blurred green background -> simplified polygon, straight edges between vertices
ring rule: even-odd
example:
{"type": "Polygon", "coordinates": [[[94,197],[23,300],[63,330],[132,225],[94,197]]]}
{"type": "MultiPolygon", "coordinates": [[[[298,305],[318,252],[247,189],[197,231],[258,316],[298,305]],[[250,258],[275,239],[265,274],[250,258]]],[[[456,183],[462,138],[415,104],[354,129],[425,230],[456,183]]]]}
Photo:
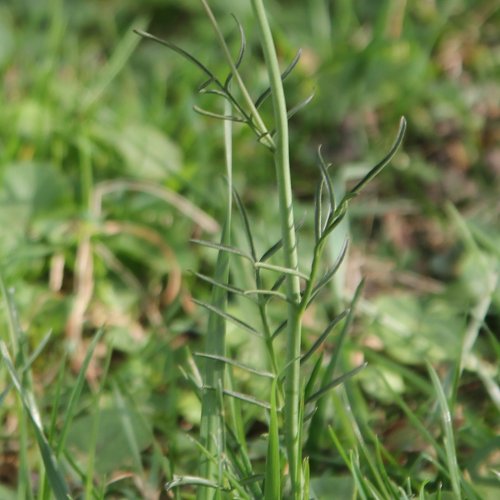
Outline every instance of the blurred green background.
{"type": "MultiPolygon", "coordinates": [[[[220,103],[195,92],[204,76],[165,47],[140,39],[131,29],[143,29],[186,48],[223,76],[227,71],[210,25],[197,1],[149,0],[4,0],[0,5],[0,260],[3,277],[12,293],[31,347],[37,346],[48,330],[53,330],[49,345],[34,363],[37,394],[47,412],[54,397],[50,388],[60,369],[67,369],[67,391],[91,336],[103,324],[107,332],[89,375],[89,395],[100,375],[109,347],[113,347],[109,378],[125,395],[146,458],[152,446],[151,435],[141,430],[145,420],[176,470],[191,471],[197,455],[184,434],[197,426],[199,406],[177,366],[191,359],[188,350],[200,349],[204,314],[191,303],[190,296],[205,297],[209,290],[188,272],[192,270],[211,271],[215,254],[189,244],[190,237],[214,238],[224,206],[222,128],[219,122],[197,115],[191,108],[197,104],[220,112],[220,103]],[[60,361],[69,353],[69,367],[60,361]]],[[[393,388],[416,404],[421,400],[390,361],[419,373],[427,360],[445,366],[459,357],[467,324],[477,304],[489,302],[474,350],[478,366],[468,368],[461,385],[457,439],[462,450],[461,465],[489,485],[500,458],[489,451],[498,429],[498,396],[492,388],[498,369],[498,333],[500,329],[500,297],[497,280],[500,242],[500,10],[497,2],[486,0],[382,0],[377,2],[318,0],[267,2],[283,68],[302,47],[302,58],[285,85],[290,106],[315,92],[315,99],[291,121],[291,156],[298,215],[307,221],[300,245],[305,254],[311,245],[308,224],[317,177],[316,150],[321,143],[340,191],[361,176],[389,147],[402,114],[409,122],[404,149],[354,205],[350,215],[351,250],[341,290],[348,298],[362,274],[368,279],[360,317],[347,349],[350,356],[361,355],[392,376],[393,388]]],[[[273,162],[249,131],[235,126],[235,183],[252,216],[261,249],[278,237],[273,162]]],[[[255,97],[266,87],[266,76],[249,2],[242,0],[210,2],[236,55],[239,42],[232,12],[245,28],[248,45],[241,71],[255,97]]],[[[397,455],[415,451],[396,433],[403,423],[391,397],[366,370],[359,379],[373,426],[397,455]]],[[[98,473],[107,474],[132,465],[123,462],[124,452],[99,454],[98,473]]],[[[84,457],[85,443],[79,438],[89,416],[84,397],[72,434],[72,446],[84,457]]],[[[17,448],[15,432],[5,431],[0,444],[0,471],[17,448]]],[[[309,334],[320,332],[333,297],[324,296],[324,305],[311,313],[309,334]]],[[[118,402],[106,388],[103,442],[109,434],[118,402]]],[[[3,420],[8,422],[13,403],[6,399],[0,410],[3,420]]],[[[248,358],[247,343],[236,338],[233,348],[248,358]]],[[[260,417],[249,412],[249,435],[260,417]]]]}

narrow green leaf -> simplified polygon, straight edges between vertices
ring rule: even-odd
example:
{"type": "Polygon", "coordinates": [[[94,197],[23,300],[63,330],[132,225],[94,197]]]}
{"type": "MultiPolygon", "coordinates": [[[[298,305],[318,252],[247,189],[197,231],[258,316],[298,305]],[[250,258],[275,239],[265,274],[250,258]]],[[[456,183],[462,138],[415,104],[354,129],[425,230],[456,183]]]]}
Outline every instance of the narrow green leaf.
{"type": "Polygon", "coordinates": [[[267,378],[274,379],[275,377],[273,373],[255,369],[248,365],[239,362],[230,358],[222,356],[204,353],[196,352],[192,355],[200,357],[217,360],[229,365],[234,366],[238,368],[253,374],[267,378]]]}
{"type": "Polygon", "coordinates": [[[397,136],[391,148],[385,157],[370,170],[363,179],[361,179],[355,187],[351,190],[350,194],[356,194],[360,192],[367,183],[371,181],[374,177],[380,173],[383,169],[392,159],[396,153],[401,144],[403,140],[406,129],[407,124],[406,120],[403,116],[401,119],[397,136]]]}
{"type": "Polygon", "coordinates": [[[221,487],[215,482],[201,477],[193,476],[178,476],[174,475],[174,480],[170,481],[165,484],[165,491],[168,492],[175,488],[182,486],[200,486],[207,487],[215,489],[219,489],[221,487]]]}
{"type": "MultiPolygon", "coordinates": [[[[282,81],[284,81],[294,69],[300,59],[302,52],[300,48],[295,55],[293,59],[287,68],[282,72],[281,77],[282,81]]],[[[255,103],[256,110],[260,107],[271,94],[271,87],[269,87],[256,99],[255,103]]]]}
{"type": "Polygon", "coordinates": [[[456,499],[459,500],[462,498],[460,485],[461,481],[461,473],[458,464],[456,453],[452,419],[448,404],[442,385],[436,372],[429,362],[427,366],[434,387],[441,413],[441,417],[444,433],[444,444],[446,456],[448,473],[450,477],[452,488],[456,499]]]}
{"type": "Polygon", "coordinates": [[[212,94],[217,95],[221,97],[228,98],[227,92],[216,89],[209,89],[210,84],[215,83],[215,82],[213,78],[209,78],[201,84],[198,88],[198,93],[203,94],[212,94]]]}
{"type": "Polygon", "coordinates": [[[272,286],[270,290],[275,291],[279,289],[286,279],[286,275],[283,274],[278,278],[272,286]]]}
{"type": "MultiPolygon", "coordinates": [[[[42,339],[33,352],[28,358],[23,366],[19,369],[19,373],[23,374],[28,372],[34,362],[43,351],[47,345],[52,335],[52,331],[49,331],[42,339]]],[[[10,390],[12,386],[10,382],[0,395],[0,406],[3,400],[10,390]]]]}
{"type": "Polygon", "coordinates": [[[312,92],[309,96],[289,110],[287,114],[287,117],[289,120],[297,113],[308,105],[314,97],[316,93],[312,92]]]}
{"type": "MultiPolygon", "coordinates": [[[[321,175],[321,182],[323,182],[327,189],[328,213],[325,223],[325,227],[329,223],[330,219],[336,208],[334,189],[332,183],[328,170],[331,165],[326,163],[322,155],[320,146],[317,151],[318,159],[318,164],[320,169],[321,175]]],[[[318,201],[321,203],[321,199],[318,201]]]]}
{"type": "Polygon", "coordinates": [[[269,424],[268,444],[266,458],[264,493],[265,500],[275,500],[281,498],[281,470],[279,444],[279,426],[276,396],[277,388],[276,380],[274,380],[272,385],[271,392],[270,417],[269,424]]]}
{"type": "Polygon", "coordinates": [[[321,248],[325,243],[327,238],[340,224],[345,217],[347,213],[347,203],[340,202],[339,209],[334,212],[331,216],[327,218],[318,244],[321,248]]]}
{"type": "Polygon", "coordinates": [[[194,303],[214,313],[223,319],[227,320],[251,334],[261,338],[264,336],[250,325],[243,321],[217,307],[205,302],[195,299],[191,299],[194,303]]]}
{"type": "MultiPolygon", "coordinates": [[[[222,484],[223,469],[221,460],[215,461],[211,457],[219,456],[226,451],[226,437],[223,408],[223,393],[225,373],[225,365],[206,358],[204,365],[203,382],[201,393],[201,406],[200,437],[201,441],[208,452],[208,458],[202,456],[199,465],[200,475],[218,484],[222,484]]],[[[227,291],[215,286],[212,290],[207,332],[205,340],[205,352],[216,355],[224,356],[226,352],[226,323],[230,316],[224,316],[227,307],[228,295],[227,291]]],[[[228,185],[228,192],[226,202],[226,216],[220,240],[220,245],[230,248],[231,238],[232,204],[232,125],[231,121],[225,121],[223,125],[225,162],[228,185]]],[[[228,283],[230,270],[230,254],[219,247],[216,264],[214,279],[218,282],[228,283]]],[[[199,487],[197,494],[197,499],[202,500],[211,496],[206,489],[199,487]]],[[[226,100],[224,111],[225,115],[230,112],[230,103],[226,100]]],[[[216,494],[216,499],[221,495],[216,494]]]]}
{"type": "Polygon", "coordinates": [[[254,261],[258,260],[257,259],[256,252],[251,228],[248,216],[246,209],[236,189],[233,189],[233,195],[239,212],[243,222],[244,231],[247,239],[248,244],[250,249],[250,253],[254,261]]]}
{"type": "Polygon", "coordinates": [[[23,387],[18,377],[7,348],[6,343],[0,340],[0,351],[3,361],[13,385],[17,391],[26,413],[32,424],[37,444],[42,458],[49,483],[56,498],[61,500],[69,498],[69,490],[60,467],[48,442],[44,434],[41,418],[33,396],[27,389],[23,387]]]}
{"type": "Polygon", "coordinates": [[[288,320],[283,320],[278,326],[275,330],[272,335],[272,339],[275,339],[285,328],[288,322],[288,320]]]}
{"type": "Polygon", "coordinates": [[[247,254],[239,249],[225,244],[212,242],[205,240],[195,239],[191,239],[190,242],[201,246],[218,250],[224,252],[240,256],[248,260],[253,263],[254,261],[251,256],[252,255],[247,254]]]}
{"type": "Polygon", "coordinates": [[[29,369],[48,344],[49,341],[52,336],[52,329],[45,334],[45,335],[37,346],[35,350],[30,354],[25,364],[22,368],[22,372],[29,370],[29,369]]]}
{"type": "MultiPolygon", "coordinates": [[[[83,99],[81,103],[83,110],[87,109],[96,103],[100,98],[126,64],[137,46],[139,40],[134,36],[130,30],[126,30],[124,36],[117,45],[107,64],[103,65],[101,71],[91,80],[94,82],[87,95],[83,99]]],[[[149,22],[148,16],[141,16],[133,21],[133,25],[146,27],[149,22]]]]}
{"type": "Polygon", "coordinates": [[[283,293],[272,290],[268,290],[250,289],[251,290],[246,290],[244,293],[245,296],[256,295],[260,295],[269,296],[269,298],[274,297],[278,298],[286,302],[288,300],[287,296],[283,293]]]}
{"type": "Polygon", "coordinates": [[[350,461],[349,457],[348,452],[344,447],[341,442],[339,438],[334,430],[330,425],[328,429],[329,434],[338,452],[346,465],[350,468],[350,461]]]}
{"type": "Polygon", "coordinates": [[[62,429],[61,429],[56,450],[56,456],[57,458],[64,449],[69,429],[76,412],[76,407],[82,391],[85,380],[85,375],[96,346],[101,339],[105,331],[101,329],[94,336],[88,348],[75,383],[71,392],[68,404],[64,414],[65,416],[62,429]]]}
{"type": "Polygon", "coordinates": [[[309,277],[303,273],[295,269],[285,268],[287,267],[280,266],[258,261],[259,262],[254,262],[254,267],[268,270],[298,277],[303,279],[307,281],[309,277]]]}
{"type": "MultiPolygon", "coordinates": [[[[281,237],[280,239],[267,250],[264,253],[258,261],[260,262],[264,262],[268,260],[270,258],[279,250],[283,247],[283,241],[281,237]]],[[[305,221],[301,220],[298,224],[295,225],[294,230],[297,233],[303,226],[305,221]]]]}
{"type": "Polygon", "coordinates": [[[267,260],[283,247],[283,241],[284,240],[280,239],[267,250],[264,253],[259,260],[260,262],[264,262],[267,260]]]}
{"type": "Polygon", "coordinates": [[[216,119],[225,120],[242,123],[244,123],[247,121],[243,118],[237,117],[238,116],[229,115],[225,115],[209,111],[202,108],[194,104],[193,109],[194,111],[201,115],[216,119]]]}
{"type": "Polygon", "coordinates": [[[344,345],[345,340],[350,330],[354,317],[358,303],[363,291],[365,281],[362,279],[355,290],[354,295],[349,306],[347,317],[341,332],[337,340],[335,349],[330,360],[327,370],[325,372],[326,377],[330,378],[334,375],[339,357],[344,345]]]}
{"type": "MultiPolygon", "coordinates": [[[[234,14],[232,16],[237,26],[240,36],[240,48],[238,56],[234,64],[236,69],[239,68],[243,60],[246,48],[246,39],[244,30],[241,24],[238,20],[234,14]]],[[[235,74],[231,71],[226,79],[224,84],[224,88],[229,89],[230,84],[235,74]]]]}
{"type": "Polygon", "coordinates": [[[303,461],[303,487],[302,498],[307,499],[311,498],[310,497],[310,474],[309,457],[305,457],[303,461]]]}
{"type": "Polygon", "coordinates": [[[301,364],[305,363],[317,350],[323,343],[336,325],[343,319],[347,316],[349,310],[345,310],[335,317],[328,325],[322,333],[307,352],[301,357],[301,364]]]}
{"type": "MultiPolygon", "coordinates": [[[[246,420],[243,415],[241,401],[235,398],[227,398],[226,402],[226,419],[227,453],[230,462],[235,471],[235,475],[239,478],[239,483],[241,486],[249,489],[254,498],[262,498],[263,494],[261,485],[261,481],[255,481],[251,479],[255,476],[253,470],[252,463],[249,455],[246,436],[246,420]]],[[[227,388],[233,391],[234,383],[233,370],[227,370],[227,388]]]]}
{"type": "Polygon", "coordinates": [[[308,380],[305,386],[304,393],[304,399],[307,400],[311,395],[319,375],[322,364],[323,358],[323,353],[321,352],[318,356],[315,363],[308,380]]]}
{"type": "MultiPolygon", "coordinates": [[[[217,78],[212,73],[208,68],[195,57],[180,47],[173,43],[159,38],[149,33],[139,29],[132,30],[138,35],[144,38],[152,40],[158,43],[167,47],[180,55],[186,59],[197,67],[204,73],[214,82],[218,82],[217,78]]],[[[223,85],[219,83],[222,88],[223,85]]]]}
{"type": "Polygon", "coordinates": [[[367,363],[363,363],[363,364],[336,378],[324,386],[319,390],[311,396],[310,396],[306,402],[308,404],[317,400],[323,396],[329,391],[335,387],[341,384],[355,375],[367,366],[367,363]]]}
{"type": "Polygon", "coordinates": [[[238,287],[220,282],[211,277],[198,272],[193,272],[194,275],[200,279],[212,285],[220,288],[227,291],[239,295],[244,296],[246,295],[246,291],[238,287]]]}
{"type": "Polygon", "coordinates": [[[272,406],[268,402],[260,400],[251,395],[245,394],[238,392],[226,389],[222,392],[226,395],[257,406],[265,409],[270,410],[272,406]]]}
{"type": "Polygon", "coordinates": [[[123,395],[115,382],[113,382],[112,387],[113,395],[115,406],[119,411],[119,420],[125,435],[132,460],[136,470],[143,478],[144,476],[144,470],[142,464],[141,454],[139,445],[131,417],[130,411],[128,411],[123,395]]]}
{"type": "Polygon", "coordinates": [[[324,286],[331,280],[342,264],[347,253],[349,243],[349,239],[345,239],[339,255],[333,265],[323,276],[314,287],[309,300],[309,304],[313,301],[324,286]]]}
{"type": "MultiPolygon", "coordinates": [[[[287,112],[287,119],[289,120],[296,114],[305,107],[309,104],[314,97],[314,92],[311,94],[305,99],[292,108],[287,112]]],[[[276,129],[272,129],[269,133],[273,138],[276,134],[276,129]]]]}
{"type": "Polygon", "coordinates": [[[317,245],[322,235],[323,221],[323,208],[322,204],[323,190],[323,183],[321,179],[317,184],[315,191],[314,200],[314,227],[315,241],[317,245]]]}

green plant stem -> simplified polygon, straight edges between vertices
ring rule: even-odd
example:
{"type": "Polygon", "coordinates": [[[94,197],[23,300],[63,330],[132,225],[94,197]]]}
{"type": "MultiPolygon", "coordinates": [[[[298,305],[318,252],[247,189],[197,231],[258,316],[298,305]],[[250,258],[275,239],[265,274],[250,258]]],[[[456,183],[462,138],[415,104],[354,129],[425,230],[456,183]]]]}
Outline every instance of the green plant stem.
{"type": "MultiPolygon", "coordinates": [[[[274,43],[262,0],[252,0],[252,5],[261,37],[261,41],[271,86],[276,130],[276,147],[274,152],[279,201],[279,208],[283,246],[284,266],[294,270],[298,270],[298,258],[294,219],[289,157],[288,123],[285,97],[274,43]]],[[[285,437],[289,466],[292,498],[300,498],[301,486],[301,448],[299,440],[300,430],[300,357],[301,335],[300,292],[300,280],[298,276],[289,274],[286,281],[288,302],[288,320],[285,395],[285,437]]]]}

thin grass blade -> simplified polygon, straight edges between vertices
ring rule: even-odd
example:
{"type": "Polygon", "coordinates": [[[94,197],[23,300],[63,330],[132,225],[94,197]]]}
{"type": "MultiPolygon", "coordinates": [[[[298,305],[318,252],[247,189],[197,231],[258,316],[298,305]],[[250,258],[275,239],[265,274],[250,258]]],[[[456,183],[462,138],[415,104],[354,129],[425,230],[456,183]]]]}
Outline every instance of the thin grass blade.
{"type": "Polygon", "coordinates": [[[198,245],[224,252],[231,254],[237,255],[246,259],[253,263],[254,261],[250,255],[242,251],[237,248],[221,243],[217,243],[206,240],[195,239],[191,239],[190,242],[198,245]]]}
{"type": "Polygon", "coordinates": [[[257,406],[264,409],[269,410],[271,409],[271,405],[267,402],[259,399],[247,394],[226,389],[222,392],[227,396],[232,397],[240,400],[257,406]]]}
{"type": "Polygon", "coordinates": [[[217,281],[211,277],[198,272],[192,273],[198,278],[212,285],[213,286],[221,288],[226,291],[235,294],[239,295],[244,296],[246,295],[246,291],[238,287],[217,281]]]}
{"type": "Polygon", "coordinates": [[[265,480],[265,485],[264,496],[265,500],[273,500],[281,498],[281,468],[280,461],[279,438],[279,428],[276,393],[277,393],[277,384],[275,379],[272,384],[271,393],[270,416],[269,426],[268,445],[266,457],[265,480]]]}
{"type": "Polygon", "coordinates": [[[39,411],[36,405],[33,395],[24,388],[19,380],[5,342],[0,341],[0,351],[3,361],[12,383],[18,394],[28,417],[32,424],[36,440],[45,468],[48,480],[53,492],[57,499],[64,499],[69,498],[69,489],[61,469],[44,433],[39,411]]]}
{"type": "Polygon", "coordinates": [[[230,358],[222,356],[204,353],[196,352],[192,355],[199,357],[216,360],[238,368],[247,372],[260,376],[267,378],[274,379],[275,377],[273,373],[268,372],[256,369],[248,365],[239,362],[230,358]]]}
{"type": "Polygon", "coordinates": [[[104,330],[100,329],[95,335],[87,350],[85,357],[70,395],[68,405],[65,411],[65,417],[58,441],[57,447],[55,451],[57,458],[64,449],[68,432],[76,412],[76,407],[82,391],[85,380],[85,375],[95,349],[104,334],[104,330]]]}
{"type": "MultiPolygon", "coordinates": [[[[314,387],[318,379],[323,359],[323,353],[320,353],[317,358],[313,368],[305,385],[304,394],[304,398],[306,402],[313,392],[314,387]]],[[[312,419],[312,414],[311,417],[312,419]]]]}
{"type": "Polygon", "coordinates": [[[436,372],[428,362],[427,367],[434,387],[440,409],[442,423],[444,434],[444,444],[448,471],[453,491],[457,500],[460,500],[462,497],[460,485],[461,481],[461,475],[456,454],[455,442],[451,415],[447,400],[442,385],[436,372]]]}
{"type": "MultiPolygon", "coordinates": [[[[83,110],[87,109],[97,102],[109,86],[119,73],[125,66],[138,44],[139,40],[135,37],[130,29],[126,31],[124,36],[117,46],[108,62],[97,76],[93,79],[94,83],[87,94],[82,101],[82,106],[83,110]]],[[[134,26],[146,27],[150,19],[146,16],[141,16],[133,21],[134,26]]]]}
{"type": "Polygon", "coordinates": [[[342,375],[336,378],[324,386],[310,397],[306,402],[308,404],[313,402],[317,400],[323,396],[332,389],[341,384],[355,375],[367,366],[367,363],[364,363],[342,375]]]}
{"type": "Polygon", "coordinates": [[[193,476],[174,476],[173,480],[166,483],[164,487],[166,492],[170,492],[172,489],[183,486],[201,486],[215,489],[219,489],[219,485],[215,482],[201,477],[193,476]]]}
{"type": "Polygon", "coordinates": [[[250,250],[250,254],[255,262],[257,259],[254,241],[248,216],[246,209],[236,189],[233,189],[233,196],[238,210],[242,219],[243,223],[244,230],[250,250]]]}
{"type": "Polygon", "coordinates": [[[347,316],[349,310],[345,310],[340,314],[335,317],[328,325],[322,333],[307,352],[301,357],[301,362],[302,364],[306,362],[319,348],[323,343],[331,332],[332,332],[334,327],[343,319],[347,316]]]}
{"type": "Polygon", "coordinates": [[[263,337],[262,333],[261,333],[247,323],[234,316],[215,306],[205,302],[195,299],[191,299],[194,303],[214,313],[221,318],[230,322],[251,334],[261,338],[263,337]]]}

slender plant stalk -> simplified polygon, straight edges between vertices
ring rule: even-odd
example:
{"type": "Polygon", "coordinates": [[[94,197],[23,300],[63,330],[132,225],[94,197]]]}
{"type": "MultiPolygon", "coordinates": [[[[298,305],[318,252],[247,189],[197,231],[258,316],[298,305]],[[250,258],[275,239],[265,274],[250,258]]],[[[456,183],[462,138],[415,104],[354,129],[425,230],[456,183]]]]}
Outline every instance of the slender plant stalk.
{"type": "MultiPolygon", "coordinates": [[[[298,257],[294,218],[289,156],[288,122],[285,96],[275,47],[262,0],[252,0],[252,5],[260,33],[262,46],[268,71],[272,93],[276,132],[275,164],[279,199],[279,209],[283,247],[284,267],[298,270],[298,257]]],[[[286,282],[288,305],[288,322],[285,389],[285,436],[290,476],[292,498],[301,498],[301,448],[299,440],[300,432],[300,358],[301,336],[300,279],[296,274],[288,274],[286,282]]]]}

